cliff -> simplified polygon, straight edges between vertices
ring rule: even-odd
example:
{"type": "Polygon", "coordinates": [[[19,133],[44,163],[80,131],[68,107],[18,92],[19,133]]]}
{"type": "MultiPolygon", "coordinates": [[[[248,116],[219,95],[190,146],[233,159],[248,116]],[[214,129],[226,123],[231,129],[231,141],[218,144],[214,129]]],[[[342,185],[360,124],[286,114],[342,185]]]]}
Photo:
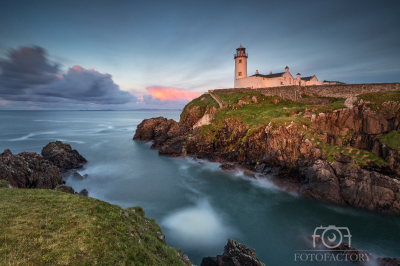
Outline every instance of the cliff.
{"type": "Polygon", "coordinates": [[[318,99],[304,94],[302,98],[310,101],[296,102],[285,100],[277,96],[266,96],[256,91],[221,93],[216,90],[213,95],[203,95],[189,103],[184,109],[179,122],[162,118],[145,119],[138,127],[134,139],[153,141],[152,148],[158,148],[160,154],[167,154],[177,156],[190,154],[213,161],[238,164],[263,174],[279,176],[276,180],[285,185],[284,179],[290,180],[290,190],[331,203],[354,206],[387,213],[400,213],[400,115],[400,91],[377,92],[362,94],[345,99],[324,97],[318,99]],[[220,105],[213,99],[214,95],[223,101],[223,108],[216,109],[220,105]]]}

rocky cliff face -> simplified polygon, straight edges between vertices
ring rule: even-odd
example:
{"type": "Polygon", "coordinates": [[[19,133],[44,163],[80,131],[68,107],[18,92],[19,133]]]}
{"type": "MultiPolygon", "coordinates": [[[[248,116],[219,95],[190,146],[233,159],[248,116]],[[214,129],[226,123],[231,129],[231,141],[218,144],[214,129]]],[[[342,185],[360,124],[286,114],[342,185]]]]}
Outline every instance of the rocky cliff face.
{"type": "Polygon", "coordinates": [[[400,213],[400,180],[386,176],[377,172],[356,168],[340,162],[329,163],[323,160],[303,160],[299,169],[303,184],[299,191],[301,194],[313,197],[317,199],[332,203],[345,205],[346,204],[371,210],[376,210],[385,213],[400,213]]]}
{"type": "Polygon", "coordinates": [[[297,192],[330,203],[355,206],[387,213],[400,213],[400,127],[399,102],[382,102],[378,105],[355,98],[347,104],[350,108],[343,107],[338,109],[331,106],[304,106],[304,111],[296,107],[292,122],[285,125],[272,117],[271,121],[266,121],[258,127],[253,123],[237,117],[234,112],[239,116],[247,115],[243,110],[253,111],[260,105],[260,113],[269,108],[288,108],[289,102],[270,100],[271,104],[266,106],[266,99],[258,97],[241,107],[239,102],[250,97],[245,95],[242,98],[235,96],[236,104],[226,104],[232,111],[219,109],[212,121],[196,130],[189,129],[197,123],[206,112],[199,112],[200,108],[193,107],[193,103],[189,104],[193,109],[187,108],[185,114],[179,123],[161,117],[144,120],[138,127],[134,139],[153,140],[152,148],[159,148],[159,154],[181,155],[192,154],[200,158],[221,162],[232,162],[266,174],[271,167],[277,167],[280,177],[298,178],[297,192]],[[325,109],[324,113],[318,111],[325,109]]]}

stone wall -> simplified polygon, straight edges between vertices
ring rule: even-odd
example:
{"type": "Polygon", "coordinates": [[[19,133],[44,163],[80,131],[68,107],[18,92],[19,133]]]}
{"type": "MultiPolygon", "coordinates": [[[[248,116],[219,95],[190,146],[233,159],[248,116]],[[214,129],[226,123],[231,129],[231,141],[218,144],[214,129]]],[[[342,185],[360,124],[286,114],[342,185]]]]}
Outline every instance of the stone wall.
{"type": "Polygon", "coordinates": [[[263,88],[258,88],[254,89],[246,88],[219,89],[214,91],[222,94],[245,93],[251,91],[256,91],[266,96],[279,96],[284,99],[301,102],[314,103],[315,99],[306,98],[302,98],[301,95],[304,95],[312,97],[324,97],[347,98],[361,94],[371,92],[379,92],[400,90],[400,83],[377,83],[375,84],[347,84],[329,85],[307,86],[287,86],[263,88]]]}
{"type": "Polygon", "coordinates": [[[310,86],[304,87],[300,87],[300,91],[302,95],[305,95],[315,97],[326,97],[347,98],[361,94],[370,92],[374,92],[391,91],[400,90],[400,83],[378,83],[374,84],[348,84],[330,85],[310,86]]]}
{"type": "Polygon", "coordinates": [[[298,101],[301,97],[299,90],[299,86],[283,86],[281,87],[258,88],[253,90],[256,91],[266,96],[279,96],[283,99],[285,100],[298,101]]]}
{"type": "Polygon", "coordinates": [[[211,90],[208,92],[217,92],[223,94],[228,94],[241,93],[245,93],[253,90],[249,88],[231,88],[229,89],[223,89],[211,90]]]}

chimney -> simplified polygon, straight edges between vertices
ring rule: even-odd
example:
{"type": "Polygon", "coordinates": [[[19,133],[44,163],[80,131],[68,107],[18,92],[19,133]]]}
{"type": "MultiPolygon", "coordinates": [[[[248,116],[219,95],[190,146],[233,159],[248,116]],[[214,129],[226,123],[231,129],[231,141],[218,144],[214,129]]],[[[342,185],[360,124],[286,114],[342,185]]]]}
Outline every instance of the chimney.
{"type": "Polygon", "coordinates": [[[286,65],[285,72],[289,72],[289,67],[287,66],[286,65]]]}
{"type": "Polygon", "coordinates": [[[260,71],[256,70],[255,74],[259,74],[259,72],[260,71]]]}
{"type": "Polygon", "coordinates": [[[300,80],[301,76],[301,74],[299,73],[297,73],[297,79],[300,80]]]}
{"type": "Polygon", "coordinates": [[[273,74],[271,70],[270,74],[272,75],[273,74]]]}

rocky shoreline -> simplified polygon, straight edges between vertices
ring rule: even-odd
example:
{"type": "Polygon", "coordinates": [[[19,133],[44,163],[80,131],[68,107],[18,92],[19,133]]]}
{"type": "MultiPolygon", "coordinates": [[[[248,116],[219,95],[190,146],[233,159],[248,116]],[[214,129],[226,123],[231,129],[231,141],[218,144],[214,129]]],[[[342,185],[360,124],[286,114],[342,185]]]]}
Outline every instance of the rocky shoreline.
{"type": "MultiPolygon", "coordinates": [[[[160,117],[143,120],[138,126],[133,139],[153,142],[151,148],[158,149],[159,154],[177,156],[193,155],[197,158],[222,163],[222,169],[229,163],[269,176],[272,180],[294,192],[333,204],[348,205],[383,213],[400,214],[400,151],[385,145],[381,138],[386,134],[400,130],[399,105],[391,112],[392,105],[386,102],[382,105],[387,109],[384,114],[371,109],[368,103],[355,99],[348,107],[330,112],[315,114],[316,107],[306,107],[302,124],[292,122],[286,126],[275,125],[271,123],[252,133],[248,125],[230,117],[220,118],[218,122],[203,126],[206,130],[194,126],[205,116],[215,115],[216,110],[209,107],[201,108],[191,103],[187,105],[182,113],[180,122],[160,117]],[[325,151],[334,147],[347,148],[353,157],[342,152],[333,157],[325,151]],[[376,156],[377,160],[365,160],[366,156],[376,156]],[[359,157],[366,162],[354,161],[359,157]],[[359,155],[364,150],[369,154],[359,155]],[[384,163],[378,164],[384,159],[384,163]]],[[[275,99],[272,104],[279,104],[280,100],[275,99]]],[[[243,107],[233,105],[232,110],[243,107]]]]}
{"type": "Polygon", "coordinates": [[[72,187],[66,186],[63,177],[71,175],[78,175],[83,178],[78,172],[70,172],[83,167],[82,163],[86,163],[88,161],[75,150],[73,150],[69,144],[57,141],[48,143],[43,149],[40,155],[35,152],[22,152],[15,155],[7,148],[0,156],[0,180],[6,180],[11,187],[20,188],[47,189],[52,189],[73,194],[78,194],[84,196],[88,196],[88,191],[84,189],[78,193],[74,191],[72,187]]]}

